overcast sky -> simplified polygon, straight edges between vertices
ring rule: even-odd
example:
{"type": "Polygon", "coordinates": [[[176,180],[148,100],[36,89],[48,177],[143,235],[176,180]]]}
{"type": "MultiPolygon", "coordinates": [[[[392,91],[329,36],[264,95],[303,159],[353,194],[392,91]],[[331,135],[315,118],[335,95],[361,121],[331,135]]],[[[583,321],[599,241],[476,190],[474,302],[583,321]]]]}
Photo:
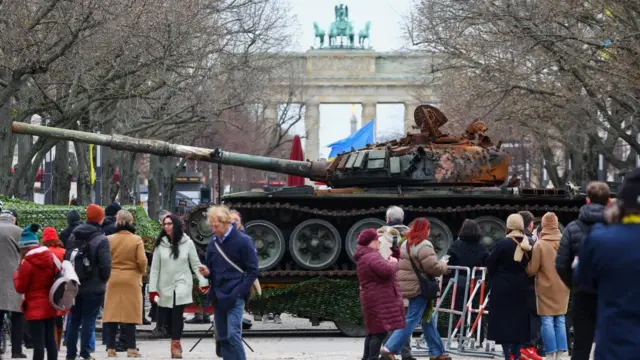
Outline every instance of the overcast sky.
{"type": "MultiPolygon", "coordinates": [[[[404,15],[408,14],[411,0],[346,0],[342,1],[308,0],[288,0],[297,19],[300,30],[296,46],[293,50],[303,52],[309,50],[314,40],[313,22],[315,21],[326,31],[335,18],[334,11],[334,6],[342,3],[349,7],[349,17],[357,31],[363,28],[367,20],[372,22],[370,33],[372,46],[374,50],[382,52],[394,51],[404,46],[406,42],[403,38],[402,24],[404,15]]],[[[350,135],[350,120],[353,106],[345,104],[322,104],[320,108],[320,157],[327,157],[331,150],[325,146],[350,135]]],[[[404,104],[379,104],[377,108],[378,126],[377,135],[388,133],[402,133],[404,113],[404,104]]],[[[361,125],[361,107],[359,103],[355,108],[355,113],[358,120],[358,129],[361,125]]],[[[304,134],[304,125],[301,121],[295,128],[295,132],[300,135],[304,134]]]]}

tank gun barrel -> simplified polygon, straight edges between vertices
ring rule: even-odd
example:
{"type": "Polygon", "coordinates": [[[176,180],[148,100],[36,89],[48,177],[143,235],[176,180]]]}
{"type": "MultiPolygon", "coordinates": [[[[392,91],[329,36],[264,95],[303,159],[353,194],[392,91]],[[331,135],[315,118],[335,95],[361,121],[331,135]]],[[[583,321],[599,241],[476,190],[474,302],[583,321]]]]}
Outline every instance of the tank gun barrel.
{"type": "Polygon", "coordinates": [[[242,167],[303,177],[316,181],[326,181],[326,171],[328,163],[321,161],[310,162],[306,161],[297,161],[222,151],[218,149],[212,149],[176,144],[158,140],[133,138],[128,136],[113,134],[102,134],[16,122],[12,122],[12,133],[39,136],[67,141],[73,141],[104,146],[117,150],[145,153],[161,156],[170,156],[242,167]]]}

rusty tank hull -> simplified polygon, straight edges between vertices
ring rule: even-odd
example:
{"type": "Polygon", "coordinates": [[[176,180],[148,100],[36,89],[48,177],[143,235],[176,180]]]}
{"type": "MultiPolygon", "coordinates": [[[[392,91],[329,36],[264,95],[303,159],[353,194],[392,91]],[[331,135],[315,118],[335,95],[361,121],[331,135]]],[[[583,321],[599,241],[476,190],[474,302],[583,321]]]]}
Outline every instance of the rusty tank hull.
{"type": "MultiPolygon", "coordinates": [[[[355,276],[355,265],[353,258],[358,234],[366,228],[383,226],[387,208],[392,205],[401,206],[405,212],[405,224],[410,224],[416,217],[427,217],[431,223],[431,239],[440,255],[444,255],[455,239],[464,219],[471,218],[478,222],[484,234],[483,241],[487,247],[492,247],[495,241],[505,236],[505,220],[510,213],[529,209],[539,220],[546,211],[556,212],[562,225],[576,218],[585,196],[571,190],[521,189],[516,176],[508,180],[509,155],[491,142],[486,133],[487,127],[482,121],[474,120],[461,136],[449,136],[439,130],[448,120],[437,108],[422,104],[415,112],[416,127],[421,132],[408,134],[403,138],[339,154],[327,167],[324,181],[331,189],[319,190],[309,186],[291,187],[269,192],[243,192],[223,196],[223,203],[241,212],[247,233],[254,239],[259,255],[259,264],[263,276],[271,282],[294,282],[318,276],[355,276]]],[[[198,225],[205,220],[205,210],[207,205],[192,210],[186,217],[190,235],[204,246],[210,234],[200,234],[198,225]]]]}

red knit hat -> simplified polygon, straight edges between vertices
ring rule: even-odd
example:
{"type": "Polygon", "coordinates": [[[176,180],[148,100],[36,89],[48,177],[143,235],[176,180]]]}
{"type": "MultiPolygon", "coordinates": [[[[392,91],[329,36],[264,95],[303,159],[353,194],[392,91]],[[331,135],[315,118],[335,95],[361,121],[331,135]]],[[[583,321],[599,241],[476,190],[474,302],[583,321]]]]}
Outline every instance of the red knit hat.
{"type": "Polygon", "coordinates": [[[370,228],[362,231],[359,235],[357,239],[357,241],[358,245],[365,246],[369,246],[369,245],[372,241],[376,240],[378,236],[377,232],[374,228],[370,228]]]}
{"type": "Polygon", "coordinates": [[[94,204],[89,204],[86,210],[86,221],[92,223],[96,224],[100,224],[103,220],[105,216],[105,212],[103,208],[98,205],[94,204]]]}
{"type": "Polygon", "coordinates": [[[58,235],[56,230],[52,227],[47,227],[43,229],[43,242],[46,241],[58,240],[58,235]]]}

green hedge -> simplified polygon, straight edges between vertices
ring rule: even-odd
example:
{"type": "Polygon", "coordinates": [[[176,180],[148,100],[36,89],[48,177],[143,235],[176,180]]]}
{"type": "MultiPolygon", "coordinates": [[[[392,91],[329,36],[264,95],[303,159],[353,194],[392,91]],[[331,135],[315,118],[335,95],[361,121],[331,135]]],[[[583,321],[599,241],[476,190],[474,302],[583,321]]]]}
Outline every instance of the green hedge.
{"type": "Polygon", "coordinates": [[[271,312],[278,313],[288,313],[298,317],[323,321],[345,321],[355,324],[363,324],[363,317],[359,299],[359,289],[357,280],[348,280],[319,277],[298,283],[277,288],[266,288],[260,297],[256,297],[249,305],[249,310],[254,313],[263,314],[271,312]]]}
{"type": "MultiPolygon", "coordinates": [[[[0,197],[0,201],[4,202],[4,208],[16,210],[18,217],[18,222],[21,227],[34,223],[40,224],[43,227],[53,226],[60,233],[67,225],[66,220],[67,212],[73,209],[78,211],[84,220],[86,207],[79,206],[45,205],[14,199],[4,197],[0,197]]],[[[131,212],[135,220],[136,234],[142,237],[145,241],[145,245],[148,250],[159,233],[161,229],[159,222],[148,217],[143,206],[134,206],[126,205],[122,208],[131,212]]],[[[39,235],[41,236],[41,230],[39,235]]]]}

